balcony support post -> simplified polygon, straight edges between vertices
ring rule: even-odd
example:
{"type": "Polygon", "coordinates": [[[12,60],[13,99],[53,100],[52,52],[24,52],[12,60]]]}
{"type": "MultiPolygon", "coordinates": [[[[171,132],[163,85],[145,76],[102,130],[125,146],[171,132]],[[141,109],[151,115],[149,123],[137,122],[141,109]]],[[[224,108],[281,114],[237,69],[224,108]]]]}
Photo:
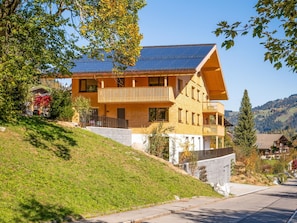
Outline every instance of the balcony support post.
{"type": "Polygon", "coordinates": [[[136,82],[134,77],[132,80],[132,87],[134,88],[136,86],[136,82]]]}

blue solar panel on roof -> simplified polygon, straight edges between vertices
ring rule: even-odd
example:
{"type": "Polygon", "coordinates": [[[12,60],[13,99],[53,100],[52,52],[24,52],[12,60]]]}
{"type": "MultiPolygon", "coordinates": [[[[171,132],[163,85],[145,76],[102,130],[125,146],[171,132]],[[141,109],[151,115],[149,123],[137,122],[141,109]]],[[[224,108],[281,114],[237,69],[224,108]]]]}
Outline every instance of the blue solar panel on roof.
{"type": "MultiPolygon", "coordinates": [[[[191,69],[195,69],[201,62],[214,46],[214,44],[210,44],[208,45],[190,45],[168,46],[162,46],[144,47],[141,51],[140,57],[137,62],[135,66],[127,68],[127,71],[142,71],[165,70],[174,70],[191,69]]],[[[73,73],[96,72],[111,72],[113,67],[111,59],[106,56],[106,53],[103,60],[92,59],[84,56],[80,59],[75,61],[75,67],[71,70],[73,73]]]]}

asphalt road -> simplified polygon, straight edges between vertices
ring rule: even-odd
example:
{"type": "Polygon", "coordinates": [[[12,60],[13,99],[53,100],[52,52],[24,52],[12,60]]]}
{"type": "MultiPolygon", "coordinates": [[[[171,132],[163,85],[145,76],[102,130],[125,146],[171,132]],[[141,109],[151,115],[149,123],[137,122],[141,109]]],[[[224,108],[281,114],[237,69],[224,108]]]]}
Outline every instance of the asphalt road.
{"type": "Polygon", "coordinates": [[[147,221],[143,221],[143,223],[193,223],[202,222],[211,223],[216,222],[249,223],[273,223],[288,222],[293,223],[297,222],[297,215],[293,218],[294,214],[297,209],[297,179],[291,179],[283,185],[271,187],[268,189],[237,197],[230,198],[207,204],[198,208],[194,208],[153,219],[147,221]]]}

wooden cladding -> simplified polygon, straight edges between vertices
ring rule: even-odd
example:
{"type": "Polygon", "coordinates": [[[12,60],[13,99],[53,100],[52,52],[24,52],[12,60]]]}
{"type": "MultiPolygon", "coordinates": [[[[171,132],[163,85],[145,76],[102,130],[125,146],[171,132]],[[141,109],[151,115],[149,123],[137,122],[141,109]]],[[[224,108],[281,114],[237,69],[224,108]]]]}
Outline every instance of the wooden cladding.
{"type": "Polygon", "coordinates": [[[123,88],[99,88],[98,91],[98,103],[117,103],[121,102],[128,103],[153,102],[172,102],[172,104],[175,100],[174,96],[173,89],[172,87],[127,87],[123,88]]]}
{"type": "Polygon", "coordinates": [[[206,102],[208,103],[203,103],[203,112],[212,112],[217,113],[224,114],[224,105],[218,102],[206,102]]]}
{"type": "Polygon", "coordinates": [[[214,125],[203,125],[203,136],[224,136],[225,134],[225,130],[224,126],[214,125]]]}

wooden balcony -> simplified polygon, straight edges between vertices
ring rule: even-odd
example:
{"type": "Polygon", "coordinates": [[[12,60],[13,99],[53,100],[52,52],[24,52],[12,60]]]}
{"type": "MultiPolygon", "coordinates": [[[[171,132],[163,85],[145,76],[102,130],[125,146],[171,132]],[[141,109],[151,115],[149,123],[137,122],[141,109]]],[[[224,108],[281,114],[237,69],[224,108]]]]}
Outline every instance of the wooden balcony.
{"type": "Polygon", "coordinates": [[[170,102],[174,103],[175,99],[172,87],[120,87],[116,88],[99,88],[98,91],[98,103],[117,103],[121,102],[128,103],[153,102],[170,102]]]}
{"type": "Polygon", "coordinates": [[[207,103],[203,103],[203,112],[208,113],[217,113],[224,114],[224,105],[218,102],[205,102],[207,103]]]}
{"type": "Polygon", "coordinates": [[[224,136],[225,134],[225,128],[223,126],[217,125],[204,125],[203,128],[203,136],[224,136]]]}

